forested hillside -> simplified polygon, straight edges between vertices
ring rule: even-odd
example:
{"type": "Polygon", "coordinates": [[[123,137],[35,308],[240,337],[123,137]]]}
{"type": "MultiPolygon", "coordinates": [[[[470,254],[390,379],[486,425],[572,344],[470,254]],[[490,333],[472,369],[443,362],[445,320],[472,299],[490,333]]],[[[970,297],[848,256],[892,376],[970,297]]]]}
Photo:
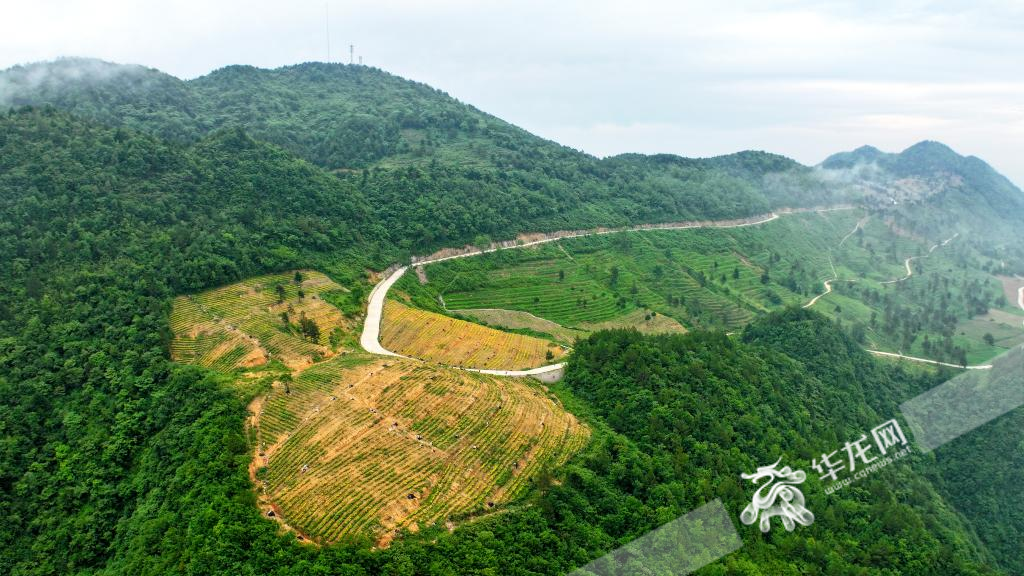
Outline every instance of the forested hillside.
{"type": "MultiPolygon", "coordinates": [[[[456,100],[435,89],[369,67],[311,63],[269,70],[240,66],[227,67],[186,82],[155,70],[83,59],[66,59],[12,68],[0,73],[0,106],[52,105],[105,124],[127,127],[183,143],[194,142],[210,132],[239,126],[253,137],[284,148],[357,184],[375,176],[386,183],[409,176],[401,170],[365,173],[362,169],[419,166],[431,180],[415,188],[374,198],[377,202],[413,205],[391,207],[400,221],[420,220],[408,212],[425,205],[447,219],[449,211],[488,210],[485,218],[501,220],[512,207],[518,212],[530,210],[534,219],[544,218],[546,230],[581,223],[621,224],[633,220],[680,220],[703,217],[723,218],[765,212],[774,207],[839,201],[838,189],[789,185],[791,180],[806,179],[809,169],[779,156],[754,151],[705,161],[663,157],[622,156],[604,161],[540,138],[456,100]],[[500,200],[511,193],[518,199],[513,207],[500,200]],[[477,190],[473,197],[461,196],[466,187],[477,190]],[[788,184],[762,185],[766,178],[788,184]]],[[[507,233],[519,220],[493,222],[493,230],[507,233]]],[[[443,221],[450,228],[462,224],[456,221],[443,221]]]]}
{"type": "MultiPolygon", "coordinates": [[[[749,216],[775,208],[868,202],[892,212],[892,218],[909,231],[930,237],[954,226],[985,234],[989,241],[1017,230],[1011,222],[1024,221],[1024,194],[978,158],[963,158],[941,144],[924,142],[896,155],[868,147],[828,158],[819,172],[777,155],[750,151],[717,158],[688,159],[670,155],[622,155],[602,160],[540,138],[425,85],[364,66],[310,63],[269,70],[233,65],[187,82],[152,69],[87,59],[65,59],[16,67],[0,72],[0,106],[51,105],[107,125],[126,127],[179,143],[193,143],[218,130],[241,127],[254,139],[275,144],[361,188],[388,226],[423,226],[410,236],[425,238],[423,245],[446,245],[477,233],[503,238],[517,232],[627,223],[749,216]]],[[[1019,260],[1015,252],[1002,257],[1019,260]]]]}
{"type": "MultiPolygon", "coordinates": [[[[826,205],[868,199],[875,211],[894,181],[943,172],[942,193],[903,194],[890,215],[896,228],[932,238],[977,204],[975,219],[962,220],[989,258],[1024,273],[1024,259],[1007,234],[1020,228],[1019,191],[981,163],[926,149],[919,173],[883,166],[884,177],[830,177],[776,155],[753,152],[706,160],[626,155],[602,160],[547,142],[426,87],[366,67],[308,64],[270,71],[234,66],[188,82],[145,68],[69,60],[11,69],[1,74],[0,155],[0,305],[0,574],[562,574],[717,496],[732,509],[750,498],[738,475],[785,455],[802,468],[816,452],[893,416],[895,403],[940,381],[939,377],[875,364],[837,327],[813,313],[781,312],[758,321],[737,342],[718,332],[652,337],[629,331],[599,332],[580,342],[569,359],[565,382],[554,389],[568,409],[593,430],[590,444],[565,466],[542,471],[529,495],[503,511],[450,531],[439,527],[402,535],[385,551],[357,539],[322,548],[300,544],[259,513],[248,472],[253,445],[243,426],[252,392],[240,392],[224,374],[170,361],[172,299],[267,273],[311,268],[350,290],[349,311],[357,316],[374,271],[435,249],[532,232],[649,222],[742,217],[781,207],[826,205]]],[[[988,460],[979,469],[965,452],[944,477],[927,473],[922,462],[889,469],[854,488],[826,497],[812,478],[807,488],[820,522],[801,534],[743,528],[744,550],[704,570],[708,574],[986,574],[1019,567],[1012,559],[1022,526],[1010,470],[988,460]],[[947,505],[966,475],[977,489],[961,517],[947,505]],[[1000,478],[985,489],[977,469],[1000,478]],[[999,530],[970,524],[997,518],[999,530]]],[[[993,441],[979,455],[1010,449],[993,441]]]]}

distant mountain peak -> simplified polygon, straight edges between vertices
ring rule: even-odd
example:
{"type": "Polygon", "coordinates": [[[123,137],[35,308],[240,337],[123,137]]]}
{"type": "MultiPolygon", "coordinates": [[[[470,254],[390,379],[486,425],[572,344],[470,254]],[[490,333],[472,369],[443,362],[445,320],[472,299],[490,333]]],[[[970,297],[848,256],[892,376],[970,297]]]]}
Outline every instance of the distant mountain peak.
{"type": "Polygon", "coordinates": [[[946,144],[932,140],[924,140],[907,148],[903,153],[915,151],[923,151],[949,153],[956,154],[956,152],[946,144]]]}
{"type": "Polygon", "coordinates": [[[833,170],[852,168],[860,164],[867,164],[876,163],[881,161],[890,155],[870,145],[863,145],[851,151],[834,154],[828,157],[821,165],[822,168],[833,170]]]}
{"type": "Polygon", "coordinates": [[[873,146],[869,145],[863,145],[852,151],[852,153],[862,155],[882,155],[885,153],[873,146]]]}

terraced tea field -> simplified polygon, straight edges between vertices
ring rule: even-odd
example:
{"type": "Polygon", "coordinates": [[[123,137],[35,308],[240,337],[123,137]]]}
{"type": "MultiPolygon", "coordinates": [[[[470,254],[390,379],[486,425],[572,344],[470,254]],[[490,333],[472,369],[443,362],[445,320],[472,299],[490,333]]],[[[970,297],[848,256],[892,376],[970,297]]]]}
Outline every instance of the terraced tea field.
{"type": "Polygon", "coordinates": [[[272,360],[278,360],[291,369],[301,368],[321,359],[332,356],[340,350],[339,334],[351,332],[356,325],[354,320],[346,318],[338,309],[324,300],[324,296],[345,290],[319,272],[302,271],[302,281],[296,283],[294,273],[263,276],[194,295],[181,296],[175,299],[170,321],[174,337],[171,346],[171,357],[177,361],[196,364],[224,371],[263,365],[272,360]],[[302,335],[298,326],[302,316],[316,323],[320,334],[315,341],[302,335]],[[289,321],[285,322],[281,314],[287,314],[289,321]],[[331,342],[332,332],[336,342],[331,342]]]}
{"type": "Polygon", "coordinates": [[[403,528],[411,531],[493,509],[527,491],[541,469],[560,465],[585,444],[590,432],[533,381],[491,377],[409,360],[350,355],[337,357],[305,369],[287,385],[276,383],[257,414],[257,454],[253,474],[259,485],[261,506],[314,542],[334,542],[347,536],[370,535],[385,545],[403,528]]]}
{"type": "Polygon", "coordinates": [[[425,269],[426,285],[415,275],[404,276],[395,287],[421,308],[434,311],[459,310],[460,314],[495,318],[502,311],[526,313],[557,325],[567,332],[586,333],[606,327],[633,326],[646,331],[680,331],[690,327],[736,329],[746,324],[757,314],[806,301],[832,273],[827,254],[864,214],[858,210],[790,215],[754,227],[648,231],[565,239],[554,243],[429,264],[425,269]]]}
{"type": "Polygon", "coordinates": [[[385,306],[381,334],[381,343],[389,350],[408,356],[448,365],[487,369],[529,369],[557,362],[565,353],[565,349],[548,341],[530,336],[502,331],[443,315],[407,306],[395,300],[388,300],[385,306]]]}

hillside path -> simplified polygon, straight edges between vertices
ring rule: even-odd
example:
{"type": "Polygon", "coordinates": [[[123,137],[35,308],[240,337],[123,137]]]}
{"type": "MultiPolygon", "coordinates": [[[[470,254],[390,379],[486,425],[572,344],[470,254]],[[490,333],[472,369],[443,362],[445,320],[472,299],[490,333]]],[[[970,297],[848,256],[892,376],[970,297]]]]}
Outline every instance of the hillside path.
{"type": "Polygon", "coordinates": [[[961,369],[978,370],[985,370],[993,368],[991,364],[975,365],[969,365],[965,366],[928,359],[904,355],[899,353],[895,353],[873,350],[865,350],[868,352],[875,355],[889,357],[904,359],[924,363],[961,369]]]}
{"type": "Polygon", "coordinates": [[[913,260],[921,258],[928,258],[938,247],[945,246],[960,234],[956,233],[954,235],[938,244],[933,245],[925,256],[916,256],[907,258],[904,263],[907,273],[903,278],[880,282],[880,284],[890,284],[904,281],[910,278],[913,274],[913,270],[910,264],[913,260]]]}
{"type": "MultiPolygon", "coordinates": [[[[964,366],[923,358],[904,355],[900,353],[894,353],[864,348],[867,352],[879,356],[897,358],[935,365],[964,369],[983,370],[992,368],[992,364],[969,365],[964,366]]],[[[960,234],[956,233],[949,238],[932,246],[926,255],[907,258],[904,263],[907,271],[907,275],[899,279],[882,282],[880,284],[890,284],[904,281],[914,275],[910,264],[912,260],[919,258],[928,258],[937,248],[945,246],[960,234]]],[[[839,280],[831,255],[831,248],[828,257],[833,276],[831,279],[824,281],[825,292],[816,296],[802,307],[806,309],[814,305],[818,300],[832,292],[832,283],[839,280]]],[[[859,222],[851,232],[844,237],[839,246],[867,221],[866,217],[859,222]]],[[[1024,310],[1024,287],[1021,287],[1018,293],[1018,304],[1024,310]]]]}
{"type": "MultiPolygon", "coordinates": [[[[832,278],[828,279],[823,282],[825,290],[824,292],[816,296],[802,307],[806,309],[811,307],[821,298],[831,293],[833,289],[832,284],[833,282],[838,280],[838,275],[831,256],[831,250],[830,248],[828,256],[830,267],[832,271],[832,278]]],[[[858,223],[857,227],[854,228],[854,232],[861,225],[858,223]]]]}
{"type": "MultiPolygon", "coordinates": [[[[524,242],[515,240],[494,244],[485,249],[467,247],[457,254],[448,254],[446,250],[427,257],[413,257],[411,265],[398,267],[377,284],[370,293],[360,344],[368,352],[383,355],[405,357],[383,347],[380,342],[380,329],[385,301],[389,290],[405,273],[410,266],[418,267],[449,260],[480,255],[502,250],[523,248],[570,238],[655,230],[675,230],[705,228],[737,228],[758,225],[773,221],[785,215],[809,212],[825,212],[853,209],[857,207],[844,205],[824,208],[792,209],[780,209],[767,214],[748,218],[717,221],[698,221],[658,224],[648,224],[610,229],[597,229],[557,232],[541,239],[524,242]]],[[[565,363],[559,363],[526,370],[492,370],[459,368],[464,370],[493,375],[516,377],[534,376],[539,377],[562,370],[565,363]]]]}

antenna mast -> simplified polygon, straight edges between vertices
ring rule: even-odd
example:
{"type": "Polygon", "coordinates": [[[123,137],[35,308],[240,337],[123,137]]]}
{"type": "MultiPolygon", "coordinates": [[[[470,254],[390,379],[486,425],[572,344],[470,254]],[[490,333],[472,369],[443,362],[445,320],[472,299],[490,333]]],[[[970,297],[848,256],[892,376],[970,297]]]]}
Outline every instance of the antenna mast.
{"type": "Polygon", "coordinates": [[[354,64],[354,44],[350,44],[350,64],[354,64]]]}

